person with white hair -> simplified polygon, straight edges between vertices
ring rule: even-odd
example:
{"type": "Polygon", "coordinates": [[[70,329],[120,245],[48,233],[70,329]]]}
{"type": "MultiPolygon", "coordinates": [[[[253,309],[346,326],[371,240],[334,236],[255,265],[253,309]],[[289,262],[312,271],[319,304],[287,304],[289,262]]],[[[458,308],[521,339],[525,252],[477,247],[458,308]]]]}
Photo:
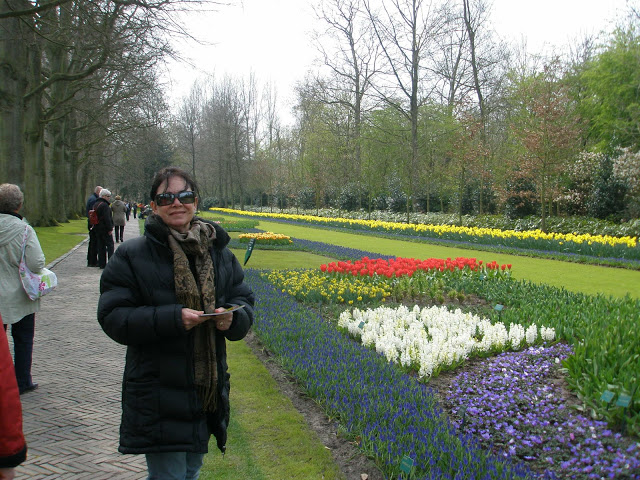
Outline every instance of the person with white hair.
{"type": "Polygon", "coordinates": [[[100,193],[99,197],[94,204],[94,209],[97,215],[98,223],[93,227],[96,232],[98,259],[98,266],[102,269],[104,269],[108,260],[110,259],[114,252],[113,230],[114,226],[110,205],[111,193],[108,189],[103,188],[100,193]]]}
{"type": "Polygon", "coordinates": [[[40,297],[32,301],[25,291],[20,280],[19,267],[23,255],[29,269],[36,273],[46,266],[45,257],[35,231],[19,213],[23,206],[24,196],[18,185],[6,183],[0,185],[0,311],[5,331],[10,325],[14,348],[14,358],[15,374],[20,395],[37,389],[38,384],[33,382],[31,373],[35,326],[35,313],[40,310],[40,297]]]}

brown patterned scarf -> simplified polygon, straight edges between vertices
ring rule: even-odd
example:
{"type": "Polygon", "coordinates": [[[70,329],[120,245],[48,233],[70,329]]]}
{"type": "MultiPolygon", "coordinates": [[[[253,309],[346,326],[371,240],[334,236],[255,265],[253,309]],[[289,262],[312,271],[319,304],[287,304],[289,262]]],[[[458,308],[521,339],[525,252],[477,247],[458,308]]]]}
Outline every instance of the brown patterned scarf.
{"type": "MultiPolygon", "coordinates": [[[[199,220],[194,220],[189,231],[183,234],[171,229],[168,238],[169,245],[174,255],[174,276],[177,299],[186,307],[211,313],[215,310],[215,284],[213,264],[209,249],[216,236],[214,227],[199,220]],[[191,271],[188,256],[194,257],[195,261],[196,279],[191,271]]],[[[206,413],[215,411],[217,398],[216,391],[217,382],[216,349],[215,345],[216,335],[215,322],[207,321],[193,328],[194,336],[195,385],[206,413]]]]}

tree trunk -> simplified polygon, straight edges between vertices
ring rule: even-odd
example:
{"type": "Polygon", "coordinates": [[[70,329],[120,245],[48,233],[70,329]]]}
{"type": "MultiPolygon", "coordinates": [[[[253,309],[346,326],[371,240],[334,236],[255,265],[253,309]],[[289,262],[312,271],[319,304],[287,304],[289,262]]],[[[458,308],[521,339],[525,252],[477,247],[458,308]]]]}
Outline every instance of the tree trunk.
{"type": "MultiPolygon", "coordinates": [[[[25,137],[25,156],[24,161],[26,170],[29,174],[31,180],[25,184],[25,214],[34,225],[50,225],[48,207],[49,203],[47,183],[48,176],[44,144],[44,129],[42,119],[42,94],[35,94],[29,96],[25,103],[25,121],[24,125],[25,137]]],[[[41,69],[42,51],[37,39],[33,38],[29,45],[28,52],[28,64],[29,86],[37,86],[41,80],[41,69]]]]}
{"type": "MultiPolygon", "coordinates": [[[[23,128],[24,116],[23,98],[26,92],[27,82],[25,75],[27,71],[26,58],[26,43],[23,37],[23,20],[18,18],[7,18],[2,20],[2,28],[0,28],[0,183],[7,182],[24,186],[24,132],[23,128]]],[[[0,3],[0,12],[25,9],[29,2],[17,0],[7,0],[0,3]]]]}

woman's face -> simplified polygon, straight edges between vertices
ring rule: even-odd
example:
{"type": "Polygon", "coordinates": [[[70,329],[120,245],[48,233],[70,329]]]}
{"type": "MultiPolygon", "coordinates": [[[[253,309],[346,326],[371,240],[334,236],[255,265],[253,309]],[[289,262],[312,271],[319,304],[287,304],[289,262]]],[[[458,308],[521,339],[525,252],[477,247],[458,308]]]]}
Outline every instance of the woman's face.
{"type": "MultiPolygon", "coordinates": [[[[191,221],[193,218],[197,209],[198,199],[196,198],[194,203],[181,203],[178,198],[174,198],[171,204],[163,206],[157,205],[155,199],[150,204],[154,213],[160,216],[166,225],[181,233],[186,233],[189,229],[191,221]]],[[[192,191],[187,186],[185,180],[179,176],[172,176],[158,187],[156,194],[169,193],[177,194],[184,191],[192,191]]]]}

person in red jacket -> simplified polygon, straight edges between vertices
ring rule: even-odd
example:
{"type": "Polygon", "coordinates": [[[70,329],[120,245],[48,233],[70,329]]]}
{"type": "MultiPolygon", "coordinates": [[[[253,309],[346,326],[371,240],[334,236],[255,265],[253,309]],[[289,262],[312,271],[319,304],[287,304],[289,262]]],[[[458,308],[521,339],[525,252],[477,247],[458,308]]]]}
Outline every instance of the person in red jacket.
{"type": "MultiPolygon", "coordinates": [[[[19,392],[7,338],[4,328],[0,328],[0,433],[0,476],[0,480],[12,480],[15,476],[14,468],[26,460],[27,447],[22,428],[22,411],[19,392]]],[[[0,316],[0,324],[3,321],[0,316]]]]}

